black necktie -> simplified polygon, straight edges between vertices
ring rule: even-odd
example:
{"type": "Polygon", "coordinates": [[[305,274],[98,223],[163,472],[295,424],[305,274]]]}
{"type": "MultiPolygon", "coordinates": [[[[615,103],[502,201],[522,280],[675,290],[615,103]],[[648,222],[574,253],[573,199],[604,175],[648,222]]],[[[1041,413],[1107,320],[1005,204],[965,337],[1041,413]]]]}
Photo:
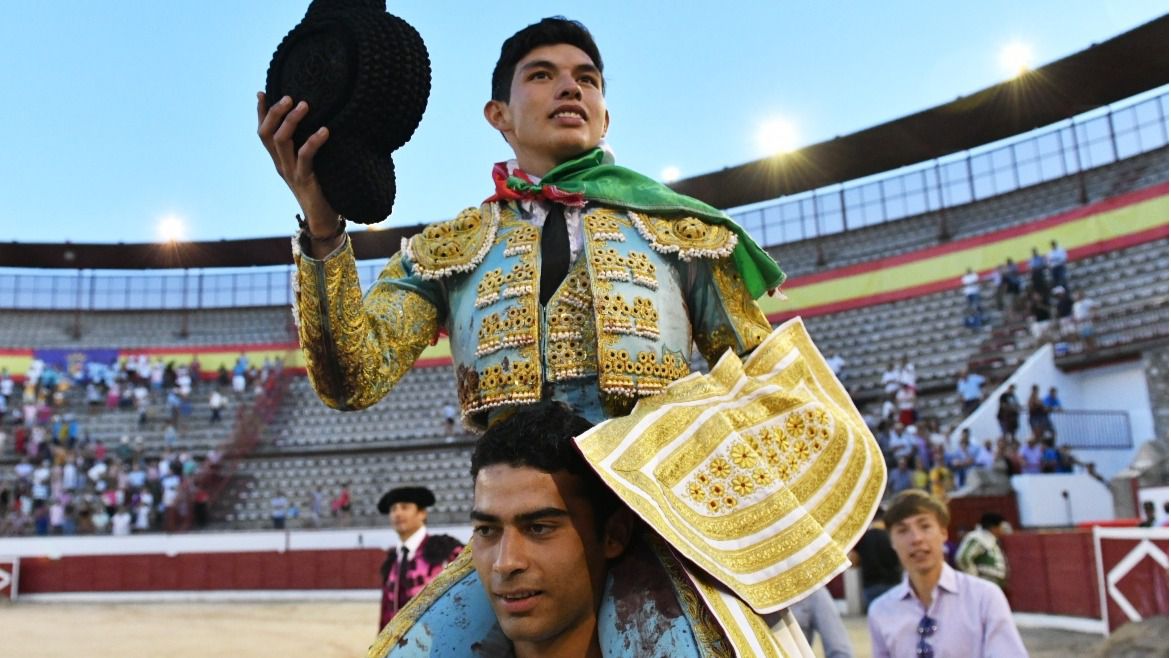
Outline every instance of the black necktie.
{"type": "Polygon", "coordinates": [[[408,571],[408,558],[409,550],[406,546],[402,546],[400,555],[396,585],[396,589],[397,597],[396,604],[400,607],[405,604],[406,596],[409,586],[406,582],[408,571]]]}
{"type": "Polygon", "coordinates": [[[539,301],[542,305],[546,305],[551,297],[568,273],[570,251],[568,234],[563,204],[553,203],[542,228],[541,237],[541,267],[539,301]]]}

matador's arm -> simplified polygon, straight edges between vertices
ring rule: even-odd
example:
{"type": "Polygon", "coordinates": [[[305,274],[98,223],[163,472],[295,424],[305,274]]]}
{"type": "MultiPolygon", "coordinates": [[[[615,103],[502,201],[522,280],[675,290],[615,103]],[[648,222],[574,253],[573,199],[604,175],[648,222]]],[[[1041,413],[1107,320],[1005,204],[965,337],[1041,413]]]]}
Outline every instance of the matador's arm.
{"type": "Polygon", "coordinates": [[[401,254],[394,255],[363,298],[352,247],[348,235],[334,252],[319,261],[303,252],[294,238],[294,313],[310,383],[325,404],[340,411],[366,408],[381,399],[400,380],[437,333],[443,301],[440,285],[409,276],[401,254]]]}

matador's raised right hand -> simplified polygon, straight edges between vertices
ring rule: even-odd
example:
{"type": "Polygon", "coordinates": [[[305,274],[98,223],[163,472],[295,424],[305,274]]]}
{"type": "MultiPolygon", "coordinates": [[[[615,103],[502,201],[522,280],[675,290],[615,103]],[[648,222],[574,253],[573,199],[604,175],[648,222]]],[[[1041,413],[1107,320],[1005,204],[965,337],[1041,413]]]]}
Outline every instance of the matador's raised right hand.
{"type": "Polygon", "coordinates": [[[258,136],[271,157],[278,172],[295,196],[308,223],[314,257],[321,258],[333,251],[341,241],[343,236],[332,237],[338,232],[339,216],[325,197],[313,169],[313,157],[329,137],[328,129],[324,126],[311,135],[299,149],[294,149],[293,135],[299,123],[308,113],[308,104],[304,100],[295,105],[287,95],[267,110],[264,92],[257,93],[258,136]]]}

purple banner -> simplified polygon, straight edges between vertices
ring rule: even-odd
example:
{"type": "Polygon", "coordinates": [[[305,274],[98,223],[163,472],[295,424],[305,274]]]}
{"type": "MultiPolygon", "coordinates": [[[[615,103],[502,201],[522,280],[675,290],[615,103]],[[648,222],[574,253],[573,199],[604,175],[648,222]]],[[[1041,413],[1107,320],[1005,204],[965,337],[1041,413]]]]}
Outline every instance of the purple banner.
{"type": "Polygon", "coordinates": [[[119,356],[119,350],[106,348],[75,348],[73,349],[38,349],[33,352],[34,358],[42,360],[46,365],[50,365],[57,370],[75,375],[85,371],[86,364],[92,362],[107,365],[113,362],[119,356]]]}

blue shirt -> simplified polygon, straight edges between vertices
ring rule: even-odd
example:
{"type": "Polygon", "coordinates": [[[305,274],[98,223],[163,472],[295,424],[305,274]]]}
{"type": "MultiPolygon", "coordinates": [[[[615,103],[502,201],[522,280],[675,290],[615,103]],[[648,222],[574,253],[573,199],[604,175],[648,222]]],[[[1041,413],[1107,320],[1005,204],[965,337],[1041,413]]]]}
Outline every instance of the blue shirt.
{"type": "Polygon", "coordinates": [[[933,648],[935,658],[1003,658],[1028,657],[1027,652],[1013,621],[1008,603],[1002,591],[992,583],[957,572],[945,563],[939,580],[932,594],[930,607],[926,610],[911,588],[906,573],[900,583],[874,601],[868,610],[868,622],[874,658],[915,657],[919,639],[918,625],[925,614],[936,622],[936,629],[925,641],[933,648]]]}
{"type": "Polygon", "coordinates": [[[985,378],[975,373],[971,373],[957,382],[957,391],[964,401],[975,400],[981,398],[981,388],[985,382],[985,378]]]}

